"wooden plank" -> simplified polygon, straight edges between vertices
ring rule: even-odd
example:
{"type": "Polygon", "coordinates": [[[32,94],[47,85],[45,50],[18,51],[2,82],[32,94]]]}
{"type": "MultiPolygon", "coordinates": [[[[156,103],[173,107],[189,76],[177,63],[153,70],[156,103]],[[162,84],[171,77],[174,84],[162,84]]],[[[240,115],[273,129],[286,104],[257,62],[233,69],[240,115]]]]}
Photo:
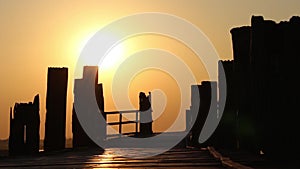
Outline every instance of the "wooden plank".
{"type": "Polygon", "coordinates": [[[136,130],[136,133],[138,133],[138,112],[136,112],[136,122],[135,126],[136,130]]]}
{"type": "Polygon", "coordinates": [[[118,114],[131,113],[135,113],[140,111],[138,110],[126,110],[122,111],[115,111],[109,112],[105,112],[103,113],[107,115],[112,114],[118,114]]]}
{"type": "Polygon", "coordinates": [[[121,135],[122,131],[122,114],[119,114],[119,132],[121,135]]]}
{"type": "MultiPolygon", "coordinates": [[[[188,168],[219,169],[223,168],[219,160],[214,159],[209,153],[210,152],[197,149],[174,149],[159,155],[153,157],[133,159],[127,158],[121,156],[116,152],[123,152],[124,150],[117,148],[110,148],[103,151],[96,151],[94,148],[92,149],[68,150],[60,152],[53,153],[50,155],[45,154],[45,155],[42,154],[38,156],[29,157],[11,158],[0,159],[0,167],[7,168],[120,168],[124,169],[133,168],[138,169],[147,168],[151,169],[160,168],[164,168],[168,169],[173,168],[179,169],[180,168],[188,168]]],[[[142,156],[146,153],[156,151],[155,149],[146,149],[126,149],[126,152],[130,154],[139,154],[142,156]]]]}
{"type": "Polygon", "coordinates": [[[111,122],[106,124],[111,125],[116,125],[125,124],[129,124],[138,123],[134,121],[123,121],[121,122],[111,122]]]}

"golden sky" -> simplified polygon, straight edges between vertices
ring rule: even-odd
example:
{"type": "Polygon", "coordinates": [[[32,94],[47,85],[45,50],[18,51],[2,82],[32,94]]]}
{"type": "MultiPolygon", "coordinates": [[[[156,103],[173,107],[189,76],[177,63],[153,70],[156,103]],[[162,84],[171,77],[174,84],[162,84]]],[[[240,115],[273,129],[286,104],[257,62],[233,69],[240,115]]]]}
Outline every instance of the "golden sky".
{"type": "MultiPolygon", "coordinates": [[[[37,0],[0,0],[0,77],[1,81],[0,92],[0,139],[8,139],[9,129],[9,109],[16,102],[31,102],[36,94],[40,95],[41,138],[44,138],[45,106],[46,95],[47,67],[69,67],[68,103],[67,108],[67,137],[71,138],[71,107],[73,100],[73,82],[74,68],[82,48],[87,40],[103,26],[121,17],[142,12],[160,12],[167,13],[181,17],[192,23],[204,32],[211,41],[222,59],[232,59],[231,39],[229,31],[234,27],[250,24],[251,15],[262,15],[267,19],[271,19],[276,21],[287,20],[294,15],[300,15],[300,0],[251,0],[247,1],[235,0],[219,1],[209,0],[171,0],[137,1],[129,0],[119,1],[89,0],[85,1],[77,0],[47,0],[43,1],[37,0]]],[[[177,90],[169,91],[166,86],[172,85],[172,89],[176,89],[176,84],[171,77],[163,72],[155,71],[147,71],[143,74],[137,75],[130,86],[130,99],[133,105],[137,107],[138,92],[142,90],[152,90],[156,87],[161,87],[165,92],[166,97],[173,105],[166,105],[164,116],[160,116],[154,125],[155,130],[163,130],[171,124],[174,117],[171,112],[177,107],[173,104],[179,103],[177,90]],[[164,81],[155,81],[144,85],[142,80],[147,77],[165,79],[164,81]]],[[[173,39],[151,35],[136,37],[124,42],[117,53],[127,55],[143,48],[159,48],[171,51],[183,59],[188,55],[194,55],[191,51],[173,39]]],[[[105,105],[108,110],[114,109],[110,95],[109,85],[113,70],[109,70],[116,63],[112,62],[110,66],[100,70],[100,82],[104,82],[105,105]]],[[[202,74],[197,74],[196,81],[207,80],[207,75],[204,69],[202,74]]],[[[200,63],[196,63],[186,60],[194,71],[200,63]]],[[[159,104],[156,109],[161,109],[159,104]]]]}

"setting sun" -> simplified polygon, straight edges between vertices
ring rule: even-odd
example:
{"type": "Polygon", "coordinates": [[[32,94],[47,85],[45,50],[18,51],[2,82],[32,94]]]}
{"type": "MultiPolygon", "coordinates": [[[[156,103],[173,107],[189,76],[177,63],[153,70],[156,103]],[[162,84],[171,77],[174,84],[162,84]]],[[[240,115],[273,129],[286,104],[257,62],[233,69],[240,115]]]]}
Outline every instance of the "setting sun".
{"type": "MultiPolygon", "coordinates": [[[[44,138],[44,126],[46,115],[46,99],[47,67],[68,67],[69,71],[66,138],[72,138],[72,132],[71,119],[73,99],[73,86],[74,78],[81,78],[82,69],[76,77],[75,69],[80,53],[89,40],[102,28],[113,21],[126,16],[144,12],[156,12],[169,13],[185,19],[201,29],[209,38],[216,48],[222,59],[232,59],[231,37],[229,32],[231,28],[240,25],[248,25],[251,15],[261,14],[276,21],[287,20],[294,14],[299,14],[299,1],[293,1],[284,5],[270,0],[266,1],[248,2],[235,1],[215,3],[210,1],[193,1],[189,2],[177,1],[163,1],[159,3],[141,2],[125,2],[93,1],[86,3],[79,1],[65,1],[57,3],[50,1],[34,1],[30,0],[25,2],[0,1],[1,41],[1,68],[0,76],[3,81],[0,91],[1,109],[0,128],[0,139],[7,139],[9,135],[9,109],[16,102],[28,102],[36,94],[40,94],[41,100],[40,106],[41,124],[41,138],[44,138]]],[[[106,110],[114,110],[110,89],[112,77],[119,65],[131,55],[145,48],[158,48],[171,51],[182,58],[189,65],[193,72],[205,72],[196,76],[197,81],[207,80],[207,73],[202,68],[201,63],[186,59],[188,55],[193,56],[192,52],[184,48],[184,46],[170,40],[149,36],[131,38],[116,44],[106,55],[102,63],[94,63],[99,66],[99,83],[103,83],[106,110]]],[[[118,32],[111,31],[107,36],[113,38],[118,32]]],[[[134,103],[138,104],[136,95],[134,95],[134,103]]],[[[134,63],[133,67],[141,63],[134,63]]]]}
{"type": "MultiPolygon", "coordinates": [[[[104,57],[104,59],[98,63],[98,65],[101,69],[105,69],[105,70],[109,69],[113,69],[111,68],[117,65],[116,64],[120,62],[120,60],[125,54],[125,47],[123,43],[118,43],[109,50],[104,57]]],[[[96,31],[94,32],[89,33],[82,38],[79,40],[77,40],[79,45],[77,50],[78,52],[78,57],[82,51],[89,41],[95,35],[96,31]]],[[[101,46],[98,47],[101,48],[101,46]]],[[[109,34],[108,36],[110,36],[109,34]]],[[[99,57],[100,59],[100,56],[99,57]]]]}
{"type": "Polygon", "coordinates": [[[0,0],[0,80],[0,168],[167,168],[299,168],[299,161],[295,155],[300,147],[297,131],[298,121],[296,117],[300,93],[299,84],[296,80],[300,72],[297,65],[300,53],[300,0],[255,0],[247,1],[233,0],[227,1],[191,0],[187,1],[179,0],[150,1],[128,0],[121,1],[93,0],[85,1],[77,0],[0,0]]]}
{"type": "Polygon", "coordinates": [[[121,61],[123,55],[124,57],[125,53],[125,48],[123,44],[121,43],[118,44],[112,48],[111,49],[106,55],[101,63],[99,63],[99,67],[102,69],[109,69],[115,66],[121,61]]]}

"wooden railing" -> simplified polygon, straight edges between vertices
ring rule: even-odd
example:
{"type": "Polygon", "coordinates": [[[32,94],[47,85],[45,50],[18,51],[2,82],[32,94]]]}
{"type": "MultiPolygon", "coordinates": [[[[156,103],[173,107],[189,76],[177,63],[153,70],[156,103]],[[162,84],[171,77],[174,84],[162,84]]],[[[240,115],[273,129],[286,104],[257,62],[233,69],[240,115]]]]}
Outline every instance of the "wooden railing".
{"type": "Polygon", "coordinates": [[[139,112],[141,111],[137,110],[127,110],[125,111],[117,111],[109,112],[105,112],[105,117],[106,115],[105,119],[107,119],[107,116],[110,115],[119,115],[119,121],[117,122],[108,122],[105,124],[113,126],[115,125],[118,125],[119,127],[119,134],[116,134],[120,136],[123,135],[137,134],[138,133],[139,117],[139,112]],[[127,132],[122,133],[122,125],[124,124],[135,124],[135,132],[127,132]],[[124,114],[132,114],[130,113],[135,113],[135,120],[131,121],[133,120],[122,121],[123,115],[124,114]]]}

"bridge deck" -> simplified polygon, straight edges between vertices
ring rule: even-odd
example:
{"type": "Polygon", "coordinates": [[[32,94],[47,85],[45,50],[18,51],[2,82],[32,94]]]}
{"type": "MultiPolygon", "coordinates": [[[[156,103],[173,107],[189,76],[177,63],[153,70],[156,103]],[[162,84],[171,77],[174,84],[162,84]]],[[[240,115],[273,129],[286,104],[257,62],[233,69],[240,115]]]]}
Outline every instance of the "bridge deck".
{"type": "MultiPolygon", "coordinates": [[[[216,169],[223,168],[221,162],[215,158],[210,154],[208,150],[193,149],[191,148],[172,149],[164,153],[153,157],[138,159],[129,159],[119,156],[114,152],[123,150],[119,148],[111,148],[104,151],[100,151],[88,149],[74,150],[65,150],[65,151],[48,154],[42,154],[38,156],[32,157],[20,157],[14,158],[10,157],[2,159],[0,159],[0,168],[138,168],[191,168],[216,169]]],[[[141,152],[148,153],[139,149],[130,149],[129,153],[141,154],[141,152]]],[[[149,149],[148,151],[153,151],[153,149],[149,149]]]]}

